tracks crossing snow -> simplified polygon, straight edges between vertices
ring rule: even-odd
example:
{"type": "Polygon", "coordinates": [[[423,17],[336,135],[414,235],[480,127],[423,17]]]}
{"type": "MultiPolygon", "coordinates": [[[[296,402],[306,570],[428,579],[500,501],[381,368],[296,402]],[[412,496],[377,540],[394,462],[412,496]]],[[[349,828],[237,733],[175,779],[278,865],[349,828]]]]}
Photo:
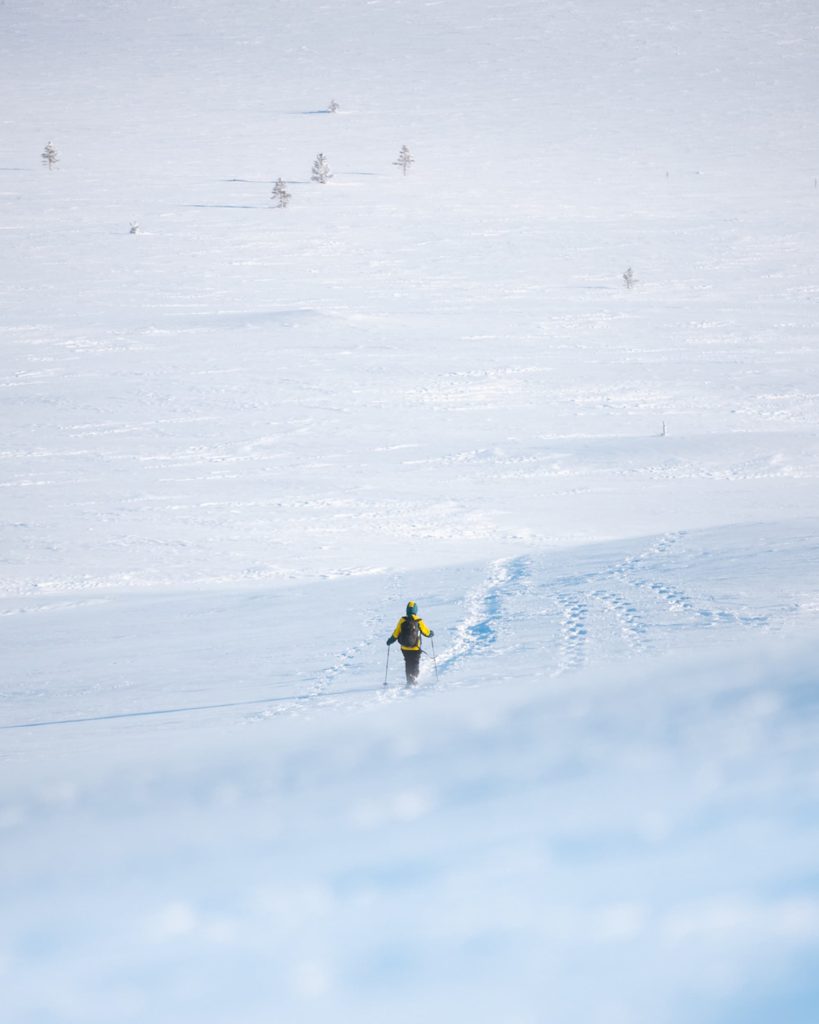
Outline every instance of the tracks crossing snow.
{"type": "Polygon", "coordinates": [[[463,615],[452,630],[452,642],[439,659],[441,673],[450,672],[473,656],[496,657],[539,648],[546,675],[555,677],[605,660],[634,658],[689,646],[690,641],[702,642],[702,627],[742,632],[768,630],[784,623],[788,609],[764,607],[765,591],[755,598],[757,606],[733,607],[711,592],[715,582],[708,577],[714,553],[695,537],[678,530],[636,545],[624,554],[588,551],[571,554],[552,553],[500,560],[488,566],[485,580],[468,594],[463,603],[463,615]]]}
{"type": "MultiPolygon", "coordinates": [[[[643,542],[620,544],[609,553],[596,549],[565,553],[541,553],[496,560],[487,566],[484,578],[468,592],[460,604],[461,615],[449,629],[450,642],[446,644],[439,630],[438,663],[439,686],[454,684],[458,673],[504,676],[517,654],[523,653],[531,666],[532,649],[540,651],[534,663],[542,664],[544,676],[556,677],[599,663],[636,658],[680,648],[687,649],[691,641],[702,642],[702,627],[747,633],[773,628],[788,612],[757,607],[731,608],[709,593],[708,561],[712,554],[697,538],[678,530],[643,542]]],[[[350,646],[311,692],[317,697],[328,696],[357,658],[366,657],[367,640],[350,646]]],[[[431,661],[423,665],[422,680],[428,687],[434,680],[431,661]]],[[[382,616],[375,607],[367,617],[367,629],[382,616]]],[[[380,698],[392,699],[406,695],[399,687],[380,698]]],[[[396,577],[392,590],[398,595],[402,586],[396,577]]]]}
{"type": "Polygon", "coordinates": [[[530,559],[525,557],[492,562],[486,580],[467,596],[464,616],[455,628],[453,641],[449,648],[438,660],[441,674],[465,656],[490,653],[498,641],[500,632],[508,617],[506,606],[510,598],[526,589],[531,572],[530,559]]]}
{"type": "Polygon", "coordinates": [[[383,573],[287,590],[272,589],[213,600],[207,597],[120,600],[114,595],[88,602],[50,596],[22,604],[10,599],[0,614],[23,644],[26,636],[46,632],[80,650],[91,636],[121,637],[119,662],[112,660],[108,676],[89,677],[81,652],[58,678],[47,678],[28,657],[25,687],[2,695],[8,726],[101,721],[215,713],[247,723],[284,715],[305,716],[412,696],[416,691],[404,691],[400,656],[394,648],[388,689],[384,690],[384,641],[408,597],[417,598],[436,633],[438,681],[430,658],[423,661],[420,691],[475,681],[509,679],[532,674],[547,679],[615,662],[706,645],[714,635],[741,642],[759,633],[784,629],[819,602],[811,560],[816,530],[807,522],[801,532],[750,528],[746,532],[670,533],[648,540],[623,541],[568,551],[541,551],[493,561],[484,567],[451,567],[428,573],[383,573]],[[158,671],[169,673],[180,650],[205,652],[171,691],[151,685],[158,671]],[[747,571],[756,551],[765,564],[773,558],[777,568],[766,575],[747,571]],[[134,617],[151,623],[152,644],[146,646],[133,629],[134,617]],[[61,693],[59,712],[41,715],[42,700],[61,693]],[[165,621],[176,624],[173,640],[161,632],[165,621]],[[742,573],[743,587],[739,590],[731,574],[742,573]],[[129,699],[124,705],[118,692],[125,687],[129,699]]]}

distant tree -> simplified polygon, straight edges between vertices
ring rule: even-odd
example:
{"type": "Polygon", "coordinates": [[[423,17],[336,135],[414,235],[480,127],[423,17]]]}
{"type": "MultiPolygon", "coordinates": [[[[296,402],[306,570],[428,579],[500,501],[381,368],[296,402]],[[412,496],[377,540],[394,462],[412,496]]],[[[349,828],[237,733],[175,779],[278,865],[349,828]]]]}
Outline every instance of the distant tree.
{"type": "Polygon", "coordinates": [[[46,145],[41,157],[44,164],[51,170],[55,164],[59,161],[59,156],[56,148],[50,140],[46,145]]]}
{"type": "Polygon", "coordinates": [[[637,282],[634,276],[633,271],[630,266],[622,275],[624,283],[626,288],[630,290],[637,282]]]}
{"type": "Polygon", "coordinates": [[[130,224],[130,229],[129,233],[133,235],[138,234],[139,230],[139,223],[133,220],[130,224]]]}
{"type": "Polygon", "coordinates": [[[314,162],[312,169],[311,179],[316,182],[324,184],[333,176],[330,170],[329,165],[323,153],[319,153],[314,162]]]}
{"type": "Polygon", "coordinates": [[[336,113],[340,109],[340,105],[333,99],[328,106],[328,112],[332,113],[336,113]]]}
{"type": "Polygon", "coordinates": [[[405,176],[409,168],[415,161],[408,148],[405,144],[401,149],[398,158],[393,164],[402,167],[403,173],[405,176]]]}
{"type": "Polygon", "coordinates": [[[287,191],[286,184],[283,179],[278,178],[275,183],[272,192],[271,198],[275,200],[278,208],[286,208],[291,198],[291,194],[287,191]]]}

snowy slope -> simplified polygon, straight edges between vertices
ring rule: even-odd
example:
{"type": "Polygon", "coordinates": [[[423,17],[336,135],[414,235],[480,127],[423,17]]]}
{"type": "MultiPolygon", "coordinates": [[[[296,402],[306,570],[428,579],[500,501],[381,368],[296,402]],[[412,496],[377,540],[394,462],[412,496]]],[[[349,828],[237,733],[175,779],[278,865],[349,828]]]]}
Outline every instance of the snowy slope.
{"type": "Polygon", "coordinates": [[[0,968],[4,1013],[11,1023],[362,1021],[645,1022],[815,1022],[819,936],[815,644],[819,607],[819,391],[815,97],[819,28],[812,4],[601,2],[342,0],[333,3],[194,0],[7,0],[0,9],[0,208],[2,389],[0,623],[0,968]],[[436,631],[418,691],[402,689],[400,655],[383,642],[410,597],[436,631]],[[326,186],[309,181],[315,154],[325,152],[334,175],[326,186]],[[270,188],[281,175],[293,196],[288,209],[274,209],[270,188]],[[393,163],[406,143],[416,159],[407,177],[393,163]],[[61,157],[50,171],[38,159],[49,138],[61,157]]]}

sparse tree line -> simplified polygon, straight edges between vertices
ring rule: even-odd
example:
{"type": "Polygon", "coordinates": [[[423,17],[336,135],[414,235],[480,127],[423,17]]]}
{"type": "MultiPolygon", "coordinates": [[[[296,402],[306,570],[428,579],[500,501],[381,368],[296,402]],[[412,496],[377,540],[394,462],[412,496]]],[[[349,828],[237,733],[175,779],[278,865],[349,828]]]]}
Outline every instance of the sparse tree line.
{"type": "MultiPolygon", "coordinates": [[[[334,177],[325,153],[319,152],[314,160],[311,171],[311,181],[321,184],[325,184],[334,177]]],[[[285,180],[279,176],[272,187],[271,199],[277,208],[287,208],[292,197],[285,180]]],[[[415,160],[407,146],[403,144],[393,165],[401,168],[403,175],[407,174],[415,160]]],[[[46,145],[41,156],[43,163],[51,171],[60,159],[57,149],[50,140],[46,145]]],[[[638,283],[630,266],[621,276],[626,289],[630,290],[638,283]]],[[[327,108],[327,113],[336,113],[341,106],[333,99],[327,108]]],[[[129,234],[138,234],[140,229],[138,222],[131,221],[129,234]]]]}
{"type": "MultiPolygon", "coordinates": [[[[320,152],[316,156],[311,169],[311,181],[324,185],[334,177],[328,159],[324,153],[320,152]]],[[[271,196],[277,208],[286,208],[292,196],[287,189],[287,184],[280,176],[274,184],[271,196]]],[[[408,173],[409,168],[415,161],[408,147],[403,145],[393,165],[401,167],[404,175],[408,173]]],[[[327,110],[334,113],[333,102],[327,110]]]]}
{"type": "MultiPolygon", "coordinates": [[[[324,153],[320,152],[316,156],[311,169],[311,181],[321,184],[326,184],[333,176],[328,160],[324,153]]],[[[271,195],[271,199],[275,204],[277,208],[286,208],[292,198],[292,194],[288,190],[286,181],[280,177],[274,183],[271,195]]],[[[405,144],[401,149],[397,159],[392,163],[402,168],[403,174],[407,174],[409,168],[415,161],[408,148],[405,144]]],[[[340,104],[333,98],[326,108],[327,113],[334,114],[341,109],[340,104]]]]}
{"type": "MultiPolygon", "coordinates": [[[[311,181],[325,185],[333,176],[328,160],[324,153],[319,152],[314,160],[311,171],[311,181]]],[[[274,182],[271,198],[277,208],[287,208],[292,197],[285,180],[280,177],[274,182]]],[[[405,177],[415,160],[407,146],[403,144],[393,165],[400,167],[405,177]]],[[[43,163],[51,171],[60,159],[57,149],[50,140],[46,145],[41,156],[43,163]]],[[[626,289],[630,290],[638,283],[630,266],[621,276],[626,289]]],[[[333,99],[328,106],[327,112],[336,113],[341,106],[333,99]]],[[[135,221],[130,224],[130,234],[138,234],[140,225],[135,221]]]]}
{"type": "MultiPolygon", "coordinates": [[[[324,153],[319,152],[314,160],[311,171],[311,181],[321,184],[326,184],[333,176],[328,160],[324,153]]],[[[292,198],[292,193],[288,190],[286,181],[280,177],[274,183],[271,198],[277,208],[286,208],[292,198]]],[[[403,144],[393,165],[401,168],[405,177],[415,160],[408,147],[403,144]]],[[[52,141],[48,141],[41,156],[44,165],[51,171],[59,161],[60,157],[52,141]]],[[[326,113],[335,114],[340,110],[340,104],[333,98],[326,108],[326,113]]],[[[129,233],[134,234],[138,233],[139,225],[132,221],[129,233]]]]}
{"type": "MultiPolygon", "coordinates": [[[[321,184],[325,184],[334,177],[325,153],[319,152],[314,160],[311,171],[311,181],[321,184]]],[[[292,197],[285,180],[280,177],[274,182],[271,198],[277,208],[287,208],[292,197]]],[[[52,141],[48,141],[41,155],[42,163],[51,171],[60,160],[59,153],[52,141]]],[[[393,165],[401,168],[405,177],[415,160],[407,146],[403,144],[393,165]]],[[[623,284],[627,290],[631,290],[639,283],[630,266],[622,275],[623,284]]],[[[333,98],[325,109],[327,113],[335,114],[342,108],[333,98]]],[[[140,230],[138,222],[130,222],[130,234],[137,234],[140,230]]],[[[814,182],[814,188],[819,184],[819,177],[814,182]]]]}

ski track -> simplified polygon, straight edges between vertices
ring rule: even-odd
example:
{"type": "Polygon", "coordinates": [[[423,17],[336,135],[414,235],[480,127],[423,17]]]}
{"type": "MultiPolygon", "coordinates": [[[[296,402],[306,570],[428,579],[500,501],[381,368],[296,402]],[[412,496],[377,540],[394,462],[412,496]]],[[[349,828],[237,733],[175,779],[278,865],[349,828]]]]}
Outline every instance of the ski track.
{"type": "MultiPolygon", "coordinates": [[[[698,599],[659,577],[677,572],[673,556],[685,533],[665,533],[637,553],[585,574],[549,578],[548,563],[538,567],[530,555],[491,562],[484,580],[464,598],[464,615],[455,628],[453,643],[437,657],[438,679],[431,658],[424,660],[419,688],[405,687],[400,659],[392,660],[390,686],[383,687],[382,640],[393,623],[390,610],[401,604],[408,590],[405,574],[385,575],[383,592],[372,600],[361,621],[360,639],[345,645],[334,662],[316,674],[303,690],[258,699],[53,721],[20,723],[13,728],[212,710],[264,703],[270,706],[241,716],[246,724],[284,715],[307,715],[331,707],[355,708],[377,702],[408,698],[429,687],[473,655],[500,656],[500,636],[512,637],[516,621],[543,623],[543,651],[554,655],[551,678],[581,670],[620,638],[625,657],[638,657],[664,647],[670,629],[736,627],[757,630],[775,628],[770,615],[737,611],[698,599]],[[514,610],[514,598],[528,599],[530,605],[514,610]],[[535,595],[543,595],[540,608],[535,595]],[[551,638],[548,623],[554,623],[551,638]]],[[[67,598],[38,606],[2,610],[4,615],[78,608],[103,601],[97,598],[78,600],[67,598]]]]}
{"type": "MultiPolygon", "coordinates": [[[[508,621],[508,601],[531,587],[532,560],[526,555],[512,559],[501,559],[491,564],[487,578],[468,595],[465,601],[465,615],[456,628],[454,641],[447,650],[437,656],[438,678],[470,656],[491,653],[497,643],[504,621],[508,621]]],[[[393,677],[391,685],[333,693],[333,689],[349,670],[361,654],[374,646],[374,632],[377,626],[383,626],[384,602],[371,609],[364,621],[363,638],[345,648],[333,665],[321,672],[312,686],[302,695],[284,701],[276,707],[249,716],[249,720],[256,721],[280,715],[308,713],[310,708],[344,699],[346,706],[365,704],[374,701],[388,701],[410,697],[435,674],[435,669],[430,658],[423,665],[418,687],[408,687],[401,681],[397,686],[393,677]],[[347,700],[354,692],[361,695],[353,701],[347,700]]],[[[384,601],[391,606],[405,589],[400,576],[395,576],[384,601]]],[[[571,665],[582,663],[578,658],[569,659],[571,665]]],[[[567,625],[567,635],[571,634],[572,627],[567,625]]],[[[585,627],[581,626],[580,632],[585,635],[585,627]]]]}
{"type": "Polygon", "coordinates": [[[622,595],[608,590],[594,590],[592,595],[602,606],[613,615],[618,626],[620,633],[628,648],[635,654],[642,654],[652,649],[651,641],[647,637],[647,624],[637,608],[622,595]]]}
{"type": "Polygon", "coordinates": [[[656,568],[650,563],[666,556],[685,536],[684,532],[665,534],[643,552],[621,563],[612,574],[625,584],[639,591],[647,592],[673,612],[685,616],[691,622],[702,626],[703,620],[710,625],[733,624],[755,628],[770,626],[770,617],[765,615],[749,615],[722,608],[705,607],[693,597],[678,588],[647,575],[646,570],[656,568]]]}
{"type": "MultiPolygon", "coordinates": [[[[438,680],[431,658],[424,659],[419,685],[433,686],[470,656],[498,654],[498,640],[504,631],[510,632],[517,616],[510,607],[514,598],[533,593],[536,586],[543,594],[543,608],[529,613],[550,620],[558,613],[552,639],[545,630],[543,650],[555,652],[551,678],[581,670],[593,661],[595,652],[619,637],[625,657],[641,657],[663,647],[663,636],[670,628],[739,626],[750,629],[771,629],[770,615],[739,612],[706,603],[660,578],[663,572],[674,573],[674,553],[685,537],[685,531],[663,534],[637,552],[596,571],[553,580],[536,584],[536,569],[531,555],[498,560],[490,564],[486,577],[464,600],[464,616],[455,628],[452,644],[437,657],[438,680]]],[[[305,692],[251,717],[255,720],[290,713],[308,714],[311,707],[345,701],[345,705],[402,699],[418,691],[394,680],[384,689],[379,667],[373,666],[373,687],[338,689],[339,683],[367,653],[378,649],[379,630],[384,626],[384,608],[399,602],[405,587],[402,575],[392,576],[382,603],[372,605],[363,622],[362,639],[345,647],[333,664],[321,672],[305,692]]]]}
{"type": "Polygon", "coordinates": [[[561,611],[561,617],[558,638],[558,666],[553,675],[580,670],[586,662],[588,634],[587,622],[589,611],[587,602],[568,593],[557,594],[556,600],[561,611]]]}
{"type": "Polygon", "coordinates": [[[454,641],[451,646],[438,660],[438,670],[441,675],[468,655],[489,653],[497,641],[507,600],[526,586],[531,575],[531,561],[527,556],[513,559],[495,561],[492,565],[487,579],[466,598],[466,615],[456,628],[454,641]]]}
{"type": "Polygon", "coordinates": [[[362,654],[371,649],[377,649],[377,640],[384,625],[385,607],[393,607],[399,603],[399,596],[406,590],[402,575],[395,575],[390,577],[384,596],[371,606],[363,621],[360,640],[345,647],[334,663],[322,671],[304,693],[288,698],[283,698],[277,706],[248,716],[250,722],[290,714],[305,714],[311,707],[331,705],[343,700],[347,706],[366,703],[374,699],[383,699],[383,680],[377,678],[378,672],[373,670],[373,686],[356,687],[340,692],[335,688],[348,673],[362,654]],[[354,694],[358,695],[354,701],[348,700],[354,694]]]}

